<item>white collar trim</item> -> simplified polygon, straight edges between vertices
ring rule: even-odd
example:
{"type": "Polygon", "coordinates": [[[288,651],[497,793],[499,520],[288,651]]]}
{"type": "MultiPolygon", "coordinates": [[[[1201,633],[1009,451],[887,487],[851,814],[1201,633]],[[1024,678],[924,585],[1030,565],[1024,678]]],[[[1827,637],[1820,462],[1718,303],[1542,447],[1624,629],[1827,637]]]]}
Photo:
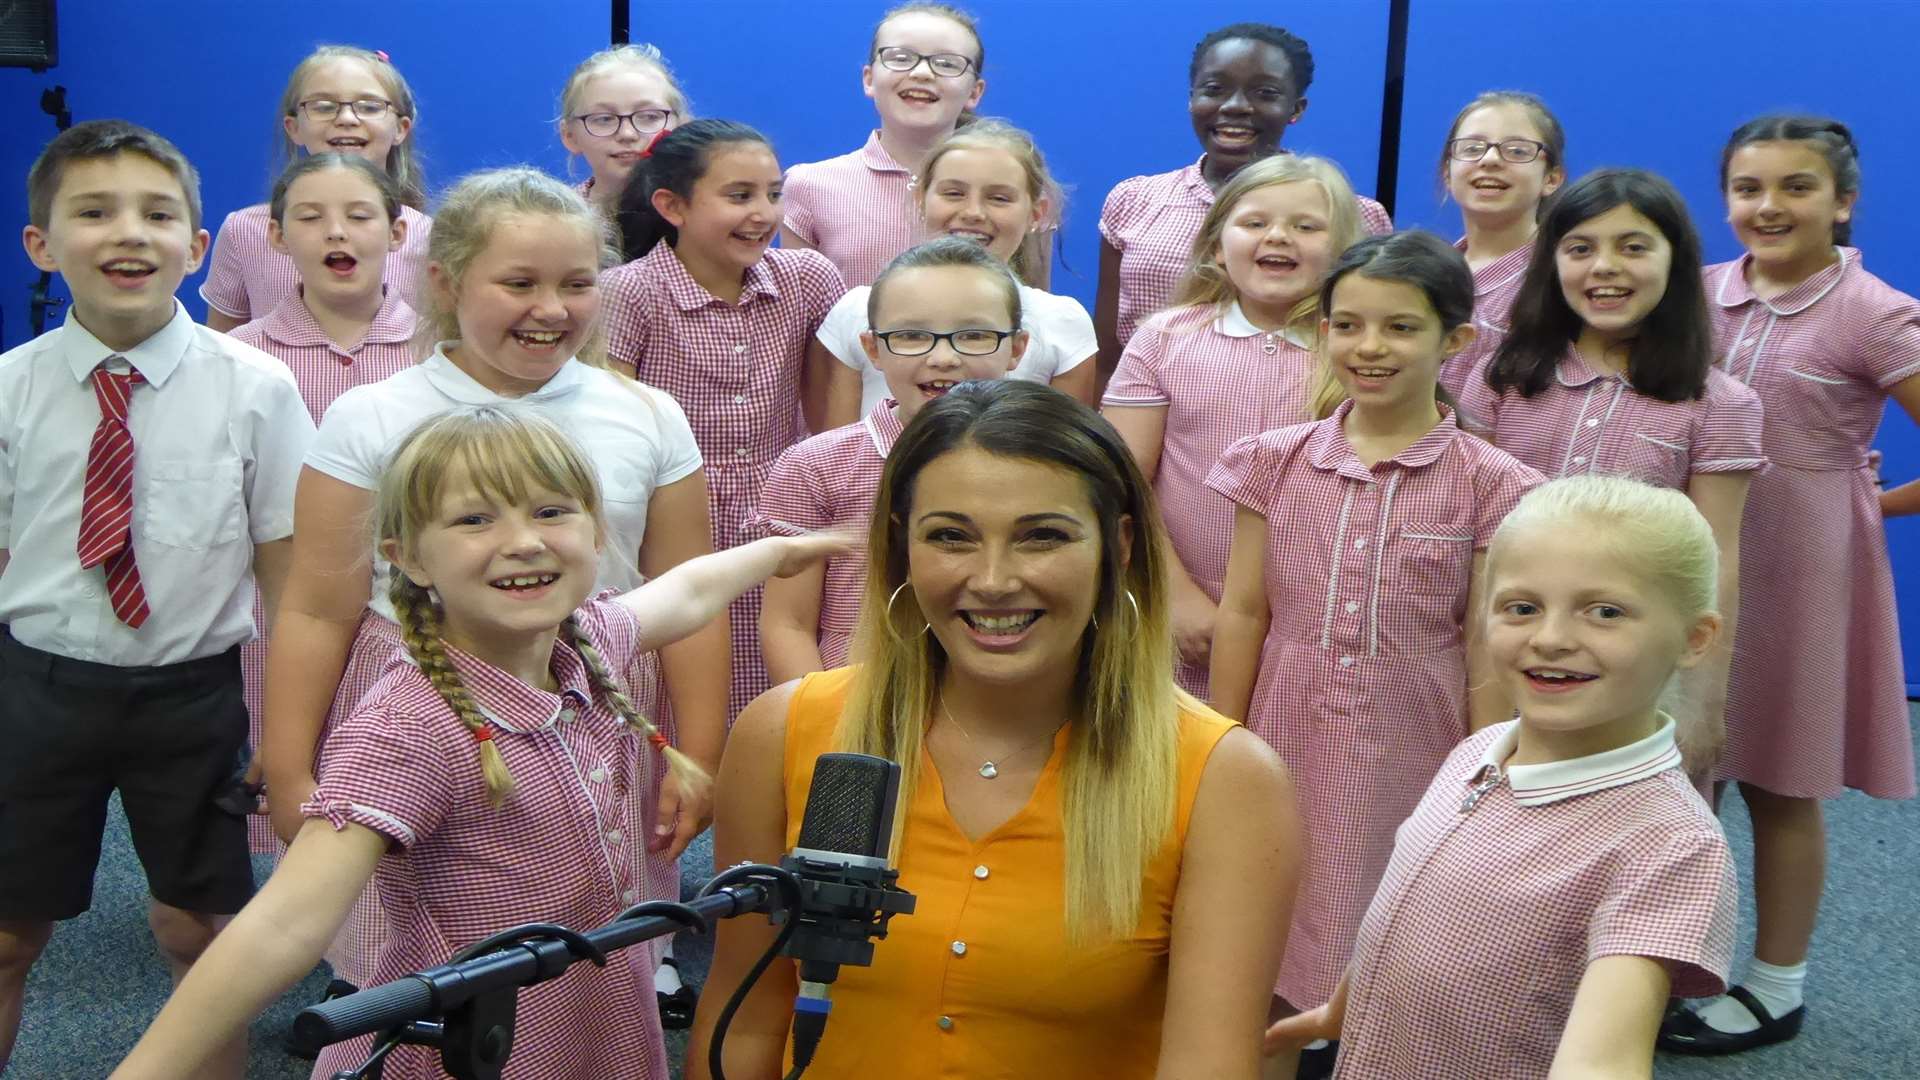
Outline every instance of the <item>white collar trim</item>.
{"type": "Polygon", "coordinates": [[[1539,806],[1632,783],[1681,765],[1681,757],[1675,741],[1675,722],[1663,711],[1659,730],[1643,739],[1615,749],[1575,759],[1532,765],[1503,765],[1516,748],[1519,725],[1518,719],[1497,727],[1499,733],[1488,746],[1474,778],[1485,776],[1490,768],[1497,775],[1504,773],[1517,803],[1527,806],[1539,806]]]}
{"type": "MultiPolygon", "coordinates": [[[[1251,323],[1244,313],[1240,303],[1236,300],[1214,320],[1214,327],[1217,332],[1229,337],[1240,338],[1274,334],[1276,332],[1263,329],[1251,323]]],[[[1298,348],[1307,349],[1311,346],[1294,328],[1290,327],[1278,332],[1279,337],[1298,348]]]]}

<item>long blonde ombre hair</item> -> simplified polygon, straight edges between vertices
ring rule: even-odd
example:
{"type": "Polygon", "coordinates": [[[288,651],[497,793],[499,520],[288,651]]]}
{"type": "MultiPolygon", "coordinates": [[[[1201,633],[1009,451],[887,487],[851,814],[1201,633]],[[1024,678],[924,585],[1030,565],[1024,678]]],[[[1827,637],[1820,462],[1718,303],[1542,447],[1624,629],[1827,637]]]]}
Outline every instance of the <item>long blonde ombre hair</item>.
{"type": "Polygon", "coordinates": [[[1098,414],[1053,389],[1026,381],[1000,380],[964,383],[922,409],[896,442],[880,482],[869,540],[870,573],[852,653],[857,667],[837,735],[841,749],[891,758],[902,766],[902,800],[911,800],[926,731],[948,656],[926,624],[908,577],[909,522],[917,477],[928,464],[945,454],[971,446],[997,456],[1051,464],[1082,477],[1097,517],[1102,543],[1102,563],[1093,615],[1078,656],[1070,734],[1063,776],[1066,921],[1069,939],[1078,942],[1128,935],[1139,922],[1144,872],[1173,829],[1177,801],[1179,711],[1199,704],[1176,688],[1160,518],[1149,486],[1119,435],[1098,414]],[[1133,529],[1130,559],[1121,540],[1128,519],[1133,529]]]}
{"type": "MultiPolygon", "coordinates": [[[[1328,223],[1332,241],[1331,259],[1337,260],[1363,233],[1351,185],[1337,164],[1322,157],[1279,153],[1244,166],[1220,188],[1192,244],[1188,269],[1176,286],[1168,308],[1209,305],[1223,313],[1239,296],[1219,258],[1224,229],[1238,202],[1249,193],[1270,186],[1300,182],[1315,184],[1323,193],[1328,205],[1328,223]]],[[[1318,339],[1318,291],[1310,291],[1290,311],[1288,327],[1312,342],[1318,339]]]]}
{"type": "MultiPolygon", "coordinates": [[[[414,552],[420,534],[437,519],[446,489],[461,476],[483,495],[511,505],[525,504],[537,487],[577,498],[602,535],[605,531],[599,486],[592,466],[581,448],[553,423],[526,408],[486,405],[453,410],[425,420],[402,440],[380,479],[374,511],[376,545],[397,554],[414,552]]],[[[387,585],[408,654],[466,728],[480,738],[490,725],[449,657],[441,633],[445,616],[431,588],[414,583],[393,559],[387,585]]],[[[561,637],[579,653],[595,690],[637,734],[660,748],[675,782],[688,793],[705,790],[712,781],[697,764],[660,738],[656,726],[638,710],[603,657],[570,615],[559,627],[561,637]]],[[[481,738],[481,762],[488,800],[496,809],[512,795],[514,782],[492,737],[481,738]]]]}

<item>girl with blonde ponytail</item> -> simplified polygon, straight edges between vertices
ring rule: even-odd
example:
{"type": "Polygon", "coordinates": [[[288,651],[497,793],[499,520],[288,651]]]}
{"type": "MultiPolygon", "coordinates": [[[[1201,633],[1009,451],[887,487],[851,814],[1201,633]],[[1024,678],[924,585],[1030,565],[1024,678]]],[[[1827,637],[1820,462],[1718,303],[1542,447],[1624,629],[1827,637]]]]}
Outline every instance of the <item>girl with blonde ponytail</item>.
{"type": "MultiPolygon", "coordinates": [[[[665,781],[695,791],[712,782],[646,715],[653,702],[628,689],[651,687],[651,652],[713,621],[736,596],[771,576],[790,575],[850,545],[828,535],[774,538],[688,561],[634,591],[593,593],[604,530],[596,473],[583,451],[550,420],[517,407],[483,406],[441,414],[405,437],[381,479],[375,510],[376,542],[391,564],[387,585],[410,663],[396,663],[327,741],[303,827],[269,883],[209,949],[123,1066],[122,1075],[198,1077],[218,1050],[311,968],[371,879],[386,921],[373,983],[434,966],[492,931],[533,920],[589,929],[678,886],[659,873],[662,834],[647,838],[644,813],[665,781]]],[[[632,950],[599,967],[584,964],[522,993],[513,1064],[528,1073],[641,1079],[667,1073],[649,950],[632,950]]],[[[404,1046],[385,1060],[386,1075],[407,1080],[441,1075],[438,1051],[404,1046]]],[[[371,1048],[362,1038],[324,1050],[316,1070],[322,1076],[355,1066],[371,1048]]]]}

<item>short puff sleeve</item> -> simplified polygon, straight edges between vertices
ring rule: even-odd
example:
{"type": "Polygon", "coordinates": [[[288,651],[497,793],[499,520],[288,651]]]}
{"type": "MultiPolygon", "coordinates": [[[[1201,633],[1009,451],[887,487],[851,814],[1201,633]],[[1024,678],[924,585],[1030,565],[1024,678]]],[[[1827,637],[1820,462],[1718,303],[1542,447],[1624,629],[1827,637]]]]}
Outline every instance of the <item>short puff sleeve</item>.
{"type": "Polygon", "coordinates": [[[1635,955],[1657,960],[1670,971],[1674,997],[1702,997],[1724,992],[1733,957],[1737,928],[1737,884],[1728,845],[1716,829],[1704,826],[1660,829],[1623,853],[1607,894],[1591,916],[1588,935],[1588,963],[1608,955],[1635,955]]]}

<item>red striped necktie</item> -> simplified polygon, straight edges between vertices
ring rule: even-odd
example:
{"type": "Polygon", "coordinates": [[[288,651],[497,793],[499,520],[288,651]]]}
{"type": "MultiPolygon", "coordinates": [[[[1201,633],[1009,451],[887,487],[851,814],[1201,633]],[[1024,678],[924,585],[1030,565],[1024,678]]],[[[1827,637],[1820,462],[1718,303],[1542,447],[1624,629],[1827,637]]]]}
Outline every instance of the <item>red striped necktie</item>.
{"type": "Polygon", "coordinates": [[[127,421],[132,385],[144,381],[138,370],[123,374],[108,371],[104,365],[93,371],[93,381],[101,416],[89,446],[77,550],[82,568],[104,565],[111,603],[118,618],[129,627],[139,628],[150,614],[135,559],[130,530],[133,507],[132,483],[135,449],[127,421]]]}

